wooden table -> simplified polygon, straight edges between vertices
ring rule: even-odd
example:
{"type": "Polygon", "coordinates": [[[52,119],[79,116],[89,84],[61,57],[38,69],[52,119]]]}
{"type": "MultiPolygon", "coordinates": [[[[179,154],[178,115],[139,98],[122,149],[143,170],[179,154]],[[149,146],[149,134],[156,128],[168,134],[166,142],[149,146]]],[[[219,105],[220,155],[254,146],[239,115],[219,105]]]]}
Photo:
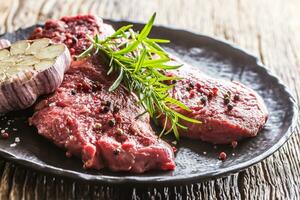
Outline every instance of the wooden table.
{"type": "MultiPolygon", "coordinates": [[[[0,33],[11,31],[34,24],[49,18],[58,18],[64,15],[73,15],[79,13],[93,13],[108,18],[146,21],[155,10],[158,14],[156,23],[188,29],[200,33],[225,39],[251,51],[256,55],[289,86],[299,101],[300,93],[300,0],[285,1],[281,0],[191,0],[105,0],[98,1],[94,0],[2,0],[0,4],[0,33]]],[[[117,188],[76,182],[60,178],[56,178],[29,170],[5,161],[0,161],[0,171],[2,175],[0,184],[0,199],[113,199],[221,199],[300,199],[300,129],[299,124],[294,134],[287,143],[276,153],[264,161],[246,170],[227,177],[192,185],[184,185],[176,187],[150,188],[137,189],[128,187],[117,188]]]]}

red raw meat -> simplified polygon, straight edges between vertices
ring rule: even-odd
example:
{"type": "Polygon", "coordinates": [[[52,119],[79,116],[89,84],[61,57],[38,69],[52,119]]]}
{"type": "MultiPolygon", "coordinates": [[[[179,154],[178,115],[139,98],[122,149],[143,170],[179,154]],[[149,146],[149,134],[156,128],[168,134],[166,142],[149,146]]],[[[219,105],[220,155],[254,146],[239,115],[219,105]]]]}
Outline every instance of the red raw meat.
{"type": "Polygon", "coordinates": [[[67,149],[68,155],[73,154],[82,158],[85,168],[91,168],[100,169],[106,167],[114,171],[128,171],[136,173],[141,173],[146,171],[155,169],[164,170],[173,170],[175,167],[173,150],[168,144],[157,137],[151,127],[149,121],[149,115],[145,114],[137,119],[136,117],[144,111],[141,107],[137,105],[137,97],[126,90],[123,86],[118,88],[115,92],[109,92],[108,89],[115,79],[106,75],[107,70],[98,63],[94,63],[90,60],[74,61],[71,66],[70,70],[66,73],[62,84],[53,95],[41,101],[36,107],[36,111],[30,121],[31,124],[37,127],[39,134],[51,140],[60,147],[67,149]]]}
{"type": "MultiPolygon", "coordinates": [[[[177,82],[174,88],[170,93],[174,98],[182,102],[190,108],[192,112],[186,111],[178,107],[173,107],[176,111],[189,117],[201,121],[201,124],[194,124],[184,121],[180,122],[189,128],[186,130],[180,129],[180,135],[186,137],[205,141],[216,144],[224,144],[239,140],[243,138],[256,136],[259,130],[263,127],[267,120],[268,116],[268,111],[261,97],[253,90],[238,82],[212,78],[189,66],[185,66],[176,73],[177,76],[184,77],[184,79],[177,82]]],[[[162,124],[164,124],[164,120],[162,120],[162,124]]]]}

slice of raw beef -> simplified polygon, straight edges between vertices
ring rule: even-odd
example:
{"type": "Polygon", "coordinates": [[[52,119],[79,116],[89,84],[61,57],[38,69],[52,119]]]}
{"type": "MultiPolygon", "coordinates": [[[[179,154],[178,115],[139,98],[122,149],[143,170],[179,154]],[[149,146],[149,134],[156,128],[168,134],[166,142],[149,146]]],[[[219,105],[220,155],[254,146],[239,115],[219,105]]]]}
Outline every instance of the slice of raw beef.
{"type": "MultiPolygon", "coordinates": [[[[190,108],[191,112],[186,111],[178,107],[173,107],[176,111],[189,117],[201,121],[201,124],[194,124],[182,121],[182,124],[189,128],[185,130],[180,129],[180,135],[186,137],[205,141],[216,144],[223,144],[249,137],[254,137],[264,125],[266,123],[268,116],[268,111],[261,97],[253,90],[238,82],[213,78],[204,74],[190,66],[186,65],[174,74],[185,79],[177,81],[177,82],[174,88],[170,93],[174,98],[182,102],[190,108]]],[[[162,124],[164,124],[164,120],[162,120],[162,124]]]]}
{"type": "Polygon", "coordinates": [[[67,155],[75,155],[81,158],[84,163],[84,168],[90,168],[99,169],[107,167],[113,171],[128,171],[136,173],[141,173],[146,171],[155,169],[160,170],[173,170],[175,167],[173,150],[168,144],[157,137],[151,127],[149,121],[149,115],[146,114],[138,118],[136,117],[144,111],[137,103],[137,99],[135,95],[127,91],[123,86],[112,92],[107,91],[116,78],[107,76],[107,70],[102,65],[91,60],[73,61],[70,70],[66,73],[62,84],[53,95],[41,101],[36,107],[36,111],[29,122],[38,129],[38,133],[52,141],[57,145],[67,150],[67,155]]]}

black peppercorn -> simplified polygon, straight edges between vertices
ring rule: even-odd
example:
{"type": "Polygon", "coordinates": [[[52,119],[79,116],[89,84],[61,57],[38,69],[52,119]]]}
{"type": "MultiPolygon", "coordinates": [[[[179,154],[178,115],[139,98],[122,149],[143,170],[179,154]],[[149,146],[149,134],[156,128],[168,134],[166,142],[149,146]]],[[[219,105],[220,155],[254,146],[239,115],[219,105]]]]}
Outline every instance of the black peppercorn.
{"type": "Polygon", "coordinates": [[[172,84],[176,84],[178,82],[176,80],[172,80],[171,83],[172,84]]]}
{"type": "Polygon", "coordinates": [[[189,83],[189,87],[192,88],[194,88],[194,84],[193,83],[189,83]]]}
{"type": "Polygon", "coordinates": [[[232,110],[233,109],[233,105],[232,104],[228,104],[227,106],[228,110],[232,110]]]}
{"type": "Polygon", "coordinates": [[[209,92],[208,97],[208,99],[211,99],[213,97],[213,93],[211,92],[209,92]]]}
{"type": "Polygon", "coordinates": [[[108,121],[108,125],[111,127],[113,127],[115,124],[116,123],[115,120],[112,119],[108,121]]]}
{"type": "Polygon", "coordinates": [[[109,111],[109,107],[105,106],[104,106],[102,110],[103,113],[107,113],[109,111]]]}
{"type": "Polygon", "coordinates": [[[76,91],[75,90],[71,90],[71,94],[74,95],[76,95],[76,91]]]}
{"type": "Polygon", "coordinates": [[[206,96],[202,96],[200,100],[202,104],[206,104],[207,100],[207,97],[206,96]]]}
{"type": "Polygon", "coordinates": [[[240,98],[241,97],[237,94],[234,95],[234,100],[239,100],[240,98]]]}
{"type": "Polygon", "coordinates": [[[224,104],[226,104],[226,105],[230,103],[230,99],[227,97],[225,98],[224,99],[224,104]]]}
{"type": "Polygon", "coordinates": [[[119,112],[119,107],[117,106],[115,106],[113,110],[114,114],[115,113],[119,112]]]}
{"type": "Polygon", "coordinates": [[[120,151],[119,149],[115,149],[113,152],[114,155],[119,155],[120,151]]]}
{"type": "Polygon", "coordinates": [[[106,101],[106,106],[110,107],[111,106],[111,102],[110,101],[106,101]]]}

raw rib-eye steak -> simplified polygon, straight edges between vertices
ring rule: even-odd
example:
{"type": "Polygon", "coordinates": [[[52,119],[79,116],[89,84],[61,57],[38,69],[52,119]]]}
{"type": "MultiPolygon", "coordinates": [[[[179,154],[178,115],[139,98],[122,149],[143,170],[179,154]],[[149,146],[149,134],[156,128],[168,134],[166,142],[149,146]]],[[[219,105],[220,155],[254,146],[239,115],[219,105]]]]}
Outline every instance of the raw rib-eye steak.
{"type": "Polygon", "coordinates": [[[173,150],[169,145],[157,137],[151,127],[149,121],[149,115],[146,114],[141,117],[135,118],[145,110],[136,105],[137,99],[135,95],[129,93],[124,87],[120,87],[114,92],[109,92],[108,89],[115,79],[106,75],[107,70],[98,63],[93,63],[91,60],[73,61],[70,69],[67,73],[62,84],[53,95],[47,98],[36,105],[36,112],[30,120],[31,124],[37,127],[38,133],[51,140],[60,147],[67,149],[67,155],[73,154],[82,158],[85,168],[91,168],[100,169],[106,167],[114,171],[128,171],[136,173],[141,173],[152,169],[167,170],[173,170],[175,167],[173,150]]]}

